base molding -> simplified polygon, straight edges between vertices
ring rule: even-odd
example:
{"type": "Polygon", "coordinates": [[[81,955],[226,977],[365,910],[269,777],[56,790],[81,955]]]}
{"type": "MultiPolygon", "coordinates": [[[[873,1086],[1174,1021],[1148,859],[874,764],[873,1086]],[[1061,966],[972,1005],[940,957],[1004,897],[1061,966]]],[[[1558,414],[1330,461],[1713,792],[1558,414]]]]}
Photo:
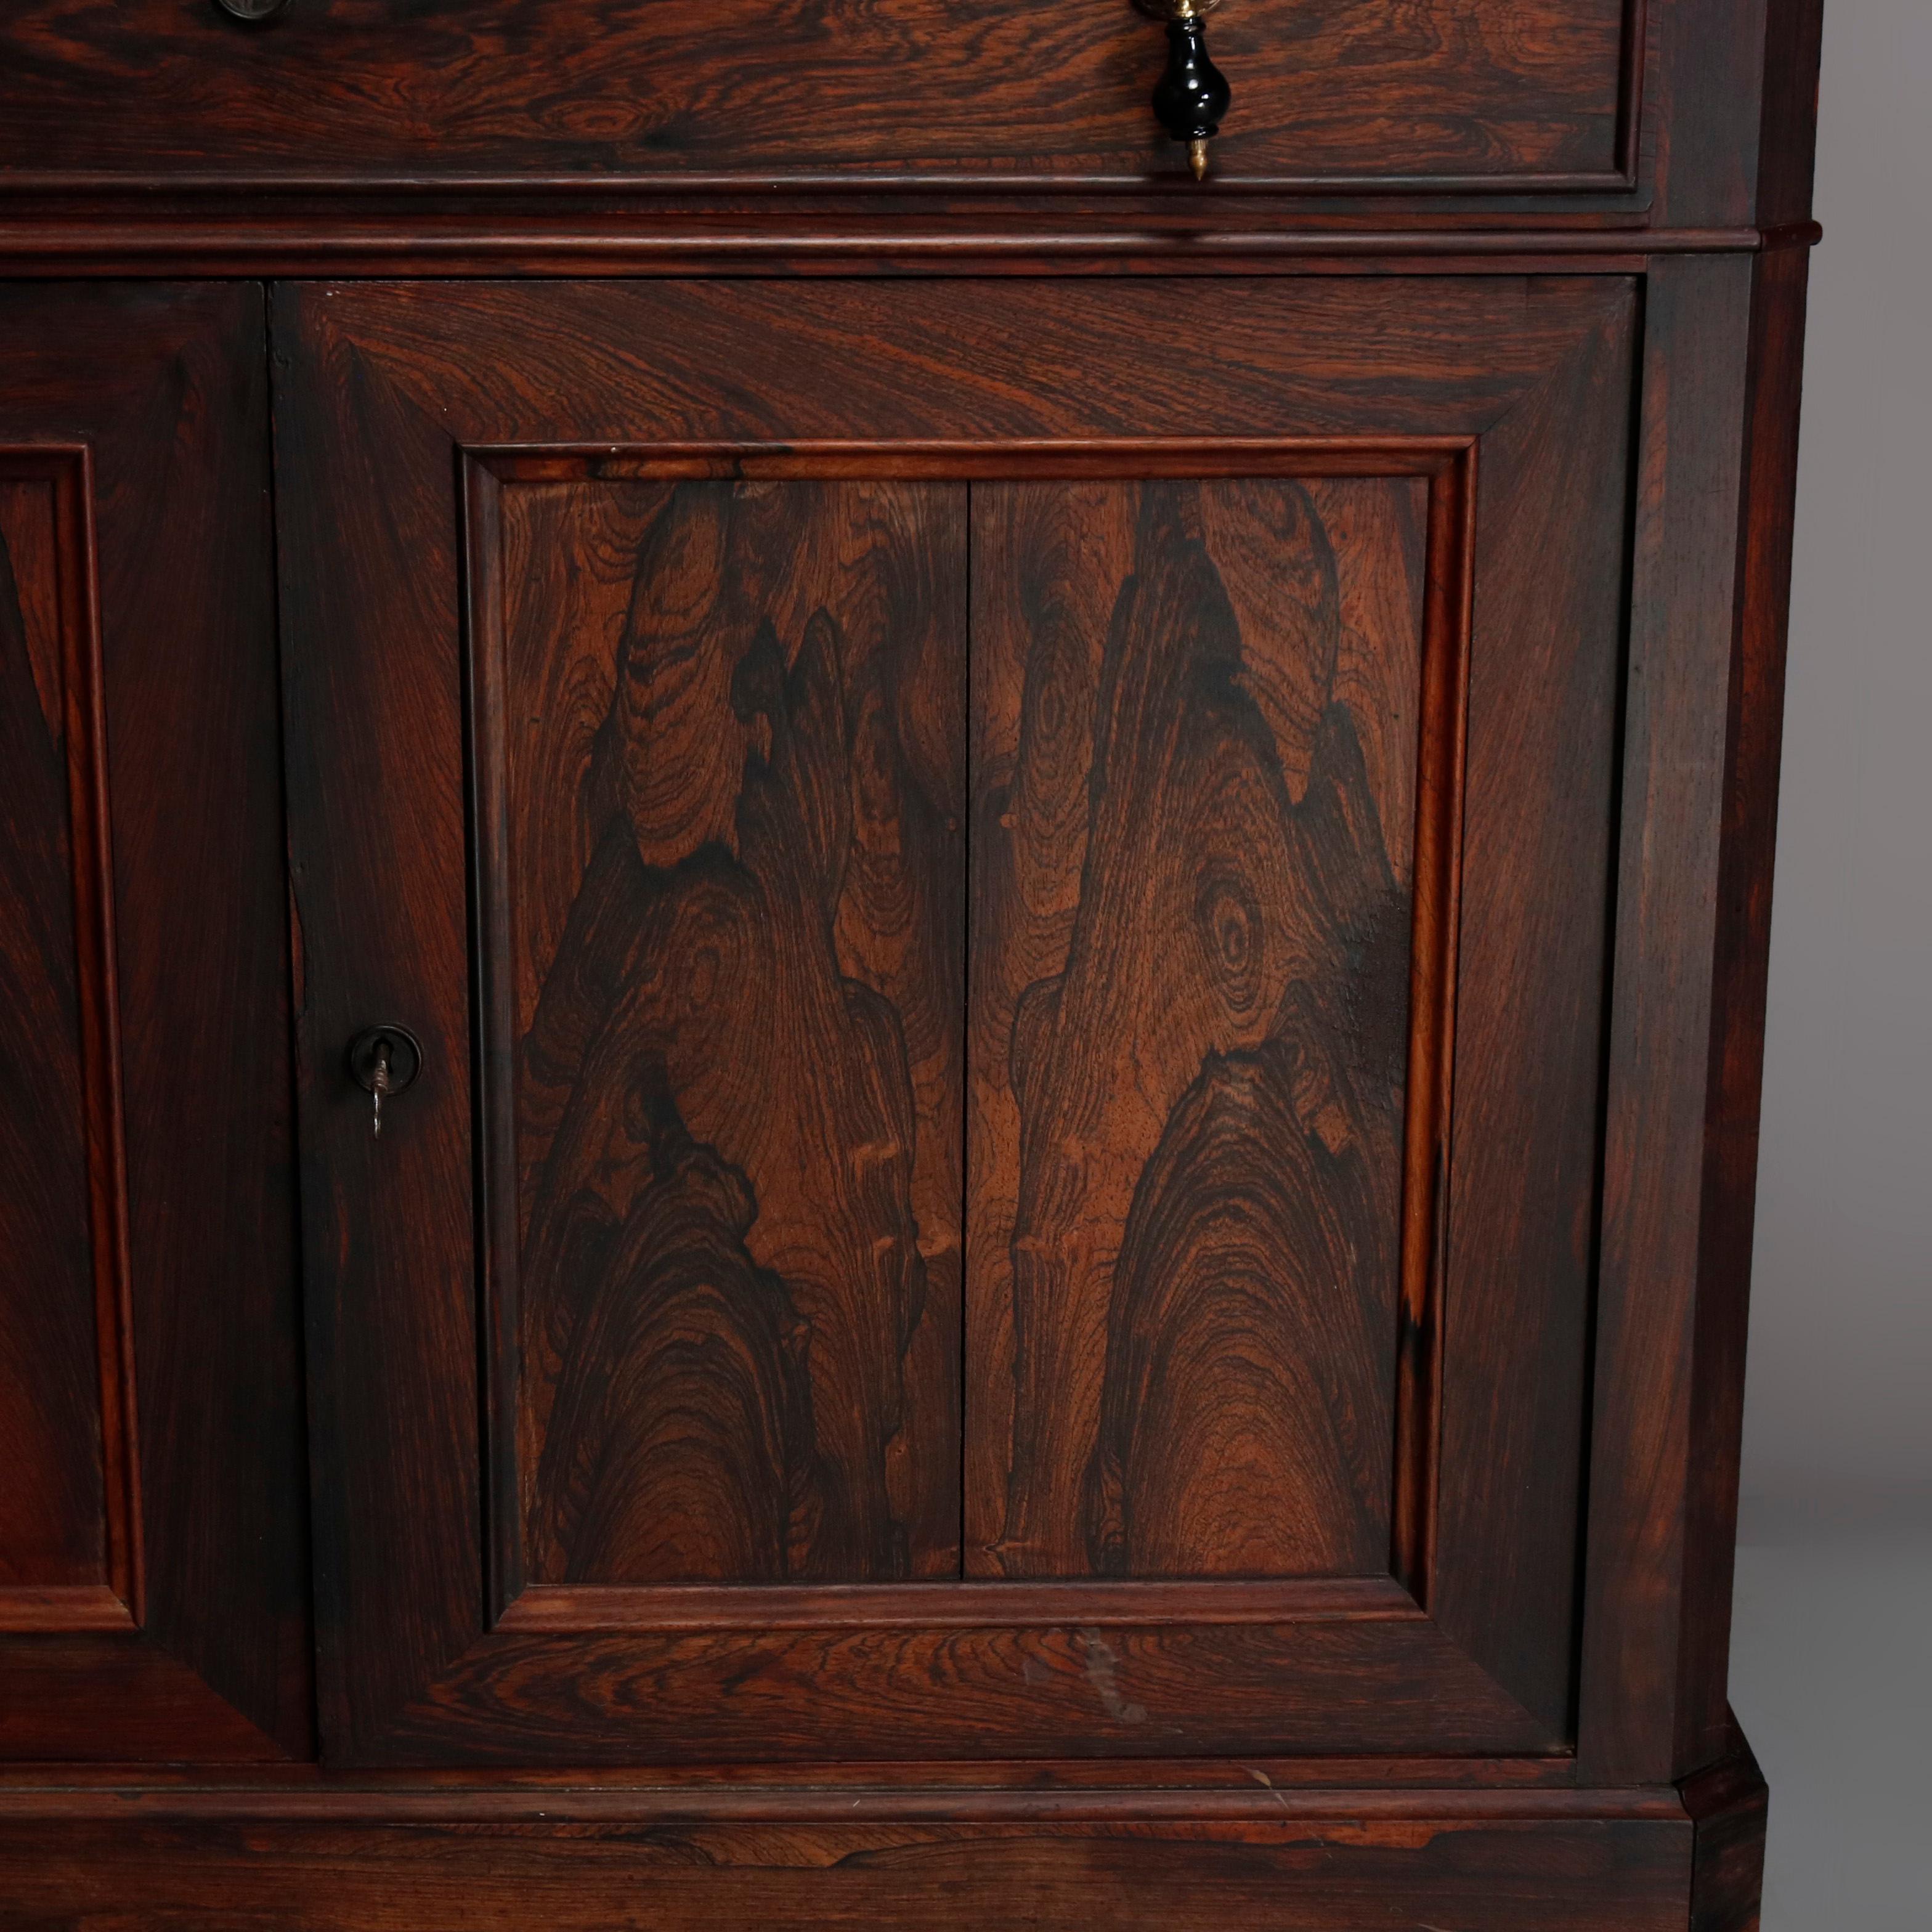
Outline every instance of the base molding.
{"type": "Polygon", "coordinates": [[[1682,1783],[1678,1790],[1695,1830],[1690,1932],[1758,1932],[1768,1808],[1768,1789],[1749,1744],[1734,1726],[1727,1754],[1715,1764],[1682,1783]]]}
{"type": "Polygon", "coordinates": [[[1740,1738],[1736,1754],[1677,1790],[1596,1790],[1530,1785],[1350,1788],[1286,1785],[1256,1766],[1243,1780],[1178,1785],[1159,1767],[1090,1783],[778,1785],[748,1778],[698,1782],[388,1778],[351,1784],[314,1774],[240,1782],[9,1783],[0,1789],[0,1928],[105,1932],[299,1928],[322,1932],[498,1932],[762,1928],[971,1924],[978,1932],[1096,1925],[1171,1932],[1239,1924],[1283,1932],[1369,1932],[1422,1925],[1472,1932],[1744,1932],[1755,1926],[1765,1813],[1763,1784],[1740,1738]]]}

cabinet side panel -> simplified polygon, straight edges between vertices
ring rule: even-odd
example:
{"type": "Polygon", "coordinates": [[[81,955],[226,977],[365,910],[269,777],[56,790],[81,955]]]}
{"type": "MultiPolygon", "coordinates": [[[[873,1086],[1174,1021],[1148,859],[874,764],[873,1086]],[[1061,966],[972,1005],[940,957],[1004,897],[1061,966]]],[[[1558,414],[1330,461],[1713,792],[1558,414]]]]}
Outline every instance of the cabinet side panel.
{"type": "MultiPolygon", "coordinates": [[[[1714,1558],[1728,1580],[1727,1514],[1707,1500],[1735,1483],[1734,1392],[1712,1372],[1711,1345],[1742,1359],[1742,1251],[1714,1257],[1710,1244],[1741,1156],[1746,1192],[1754,1144],[1714,1133],[1726,1101],[1713,1055],[1738,1054],[1751,1073],[1732,1096],[1754,1128],[1756,1045],[1748,1036],[1724,1042],[1725,1003],[1748,981],[1717,984],[1721,934],[1738,913],[1722,909],[1731,732],[1754,262],[1692,259],[1656,266],[1648,277],[1611,1018],[1579,1739],[1580,1762],[1593,1780],[1672,1778],[1694,1708],[1722,1716],[1722,1681],[1685,1685],[1699,1640],[1696,1610],[1714,1558]]],[[[1768,882],[1747,866],[1733,874],[1734,888],[1761,894],[1768,882]]]]}
{"type": "Polygon", "coordinates": [[[1619,299],[1529,402],[1499,425],[1483,447],[1472,650],[1444,1325],[1438,1589],[1430,1606],[1448,1631],[1546,1722],[1566,1730],[1571,1719],[1580,1511],[1599,1164],[1600,1106],[1636,310],[1634,288],[1624,283],[1619,299]]]}
{"type": "Polygon", "coordinates": [[[1762,1066],[1773,862],[1775,848],[1808,250],[1793,248],[1766,254],[1755,266],[1737,626],[1730,669],[1710,1051],[1710,1078],[1686,1534],[1684,1636],[1680,1660],[1676,1765],[1684,1771],[1713,1760],[1730,1735],[1727,1679],[1762,1066]]]}

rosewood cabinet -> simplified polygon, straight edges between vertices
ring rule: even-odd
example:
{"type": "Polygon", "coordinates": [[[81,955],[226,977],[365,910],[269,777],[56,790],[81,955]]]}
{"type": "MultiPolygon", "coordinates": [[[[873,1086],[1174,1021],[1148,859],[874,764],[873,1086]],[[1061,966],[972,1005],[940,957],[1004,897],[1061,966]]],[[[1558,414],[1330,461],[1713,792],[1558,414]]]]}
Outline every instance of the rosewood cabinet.
{"type": "Polygon", "coordinates": [[[1232,0],[1208,24],[1237,100],[1198,186],[1146,112],[1161,37],[1130,10],[897,0],[881,8],[302,0],[251,22],[203,0],[32,4],[0,26],[0,1927],[1035,1924],[1738,1932],[1754,1922],[1765,1795],[1724,1692],[1808,204],[1816,11],[1798,0],[1420,0],[1411,9],[1232,0]]]}

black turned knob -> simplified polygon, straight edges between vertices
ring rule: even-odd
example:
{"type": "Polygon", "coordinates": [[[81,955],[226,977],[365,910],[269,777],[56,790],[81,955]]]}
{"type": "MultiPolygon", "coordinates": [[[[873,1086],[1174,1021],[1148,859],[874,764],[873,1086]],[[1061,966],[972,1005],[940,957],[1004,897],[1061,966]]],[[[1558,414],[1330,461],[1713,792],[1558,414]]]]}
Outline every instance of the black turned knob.
{"type": "Polygon", "coordinates": [[[266,20],[280,12],[288,3],[288,0],[214,0],[214,4],[224,12],[238,20],[253,22],[266,20]]]}
{"type": "Polygon", "coordinates": [[[1228,82],[1208,54],[1203,13],[1206,9],[1196,0],[1173,0],[1167,27],[1169,50],[1167,67],[1152,94],[1155,114],[1171,136],[1187,146],[1191,172],[1197,181],[1204,178],[1208,167],[1208,146],[1229,109],[1232,94],[1228,82]]]}

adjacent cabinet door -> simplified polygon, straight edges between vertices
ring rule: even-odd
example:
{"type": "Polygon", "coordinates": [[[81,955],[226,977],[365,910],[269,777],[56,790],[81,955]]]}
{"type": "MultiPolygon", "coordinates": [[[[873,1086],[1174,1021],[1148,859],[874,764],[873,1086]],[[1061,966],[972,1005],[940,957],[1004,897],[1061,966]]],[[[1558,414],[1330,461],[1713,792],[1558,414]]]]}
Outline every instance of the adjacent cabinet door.
{"type": "Polygon", "coordinates": [[[1563,1751],[1571,1742],[1636,300],[1627,279],[285,286],[273,311],[322,1723],[332,1754],[370,1762],[1563,1751]],[[377,1106],[348,1058],[367,1028],[388,1028],[391,1090],[377,1106]]]}
{"type": "Polygon", "coordinates": [[[271,518],[266,300],[259,284],[10,286],[0,290],[0,1759],[202,1760],[304,1754],[313,1747],[287,1034],[288,972],[271,518]]]}

